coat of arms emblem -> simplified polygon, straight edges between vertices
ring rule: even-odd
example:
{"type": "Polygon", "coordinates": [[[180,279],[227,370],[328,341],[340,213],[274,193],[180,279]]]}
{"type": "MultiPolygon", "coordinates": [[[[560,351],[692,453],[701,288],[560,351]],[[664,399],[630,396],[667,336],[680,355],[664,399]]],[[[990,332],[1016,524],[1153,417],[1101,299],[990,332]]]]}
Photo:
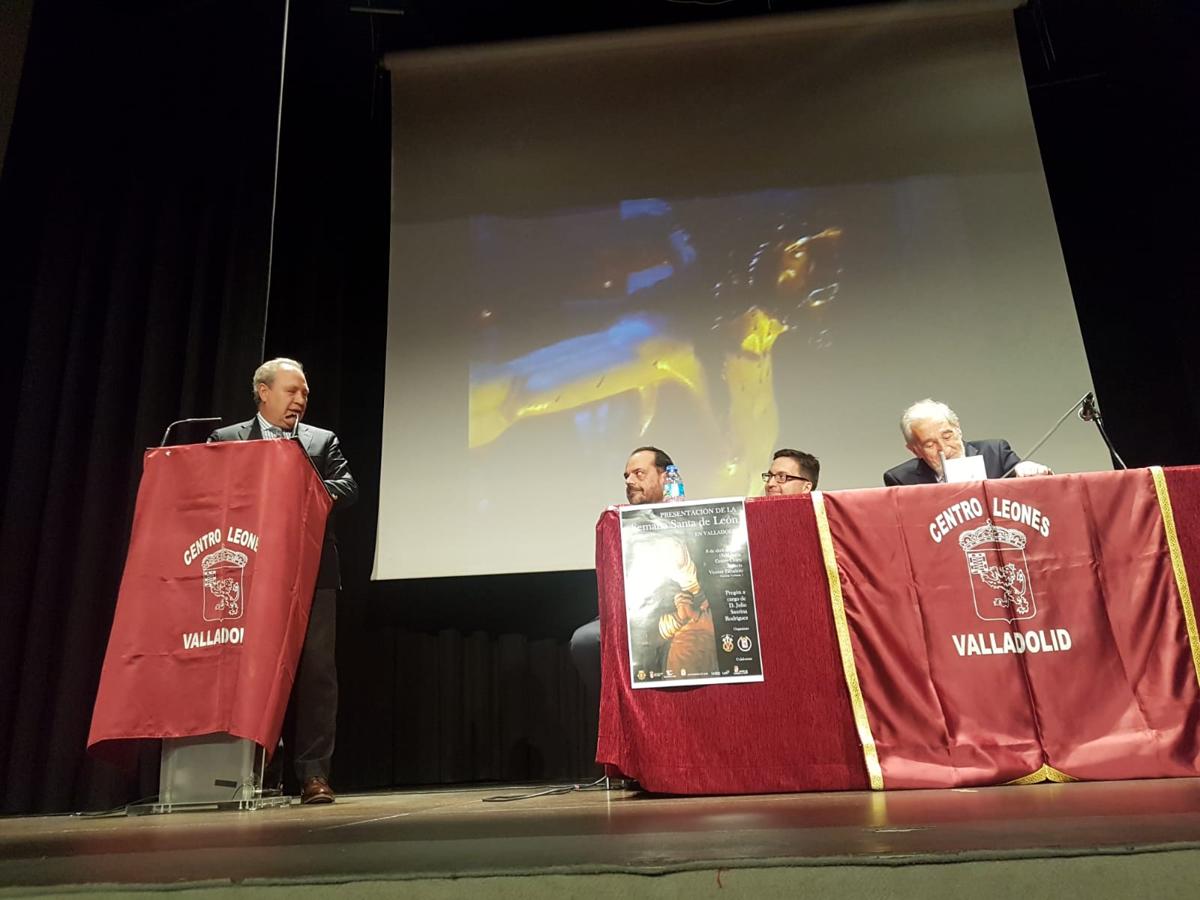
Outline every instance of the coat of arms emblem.
{"type": "Polygon", "coordinates": [[[219,621],[242,618],[244,610],[243,578],[248,558],[247,554],[224,547],[205,556],[201,562],[203,586],[203,617],[205,621],[219,621]]]}
{"type": "Polygon", "coordinates": [[[959,543],[965,554],[976,614],[981,619],[1013,622],[1032,618],[1038,613],[1030,579],[1025,552],[1027,536],[1020,531],[995,525],[989,520],[985,525],[963,532],[959,537],[959,543]]]}

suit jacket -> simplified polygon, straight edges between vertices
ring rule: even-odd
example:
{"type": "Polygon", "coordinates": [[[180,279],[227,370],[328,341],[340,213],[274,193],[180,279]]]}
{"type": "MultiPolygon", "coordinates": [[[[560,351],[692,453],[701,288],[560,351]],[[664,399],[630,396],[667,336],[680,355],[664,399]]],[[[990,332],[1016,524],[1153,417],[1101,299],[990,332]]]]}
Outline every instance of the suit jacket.
{"type": "MultiPolygon", "coordinates": [[[[334,517],[339,510],[352,504],[358,498],[358,486],[341,451],[337,436],[331,431],[301,423],[297,430],[297,437],[322,478],[325,486],[335,501],[326,529],[316,587],[320,589],[340,589],[339,559],[333,524],[334,517]]],[[[208,438],[209,442],[263,439],[257,415],[251,420],[215,430],[208,438]]]]}
{"type": "MultiPolygon", "coordinates": [[[[974,442],[964,442],[964,456],[983,456],[987,478],[1000,478],[1021,460],[1005,440],[983,440],[974,442]]],[[[915,457],[886,471],[882,476],[885,486],[925,484],[938,483],[937,473],[921,459],[915,457]]]]}

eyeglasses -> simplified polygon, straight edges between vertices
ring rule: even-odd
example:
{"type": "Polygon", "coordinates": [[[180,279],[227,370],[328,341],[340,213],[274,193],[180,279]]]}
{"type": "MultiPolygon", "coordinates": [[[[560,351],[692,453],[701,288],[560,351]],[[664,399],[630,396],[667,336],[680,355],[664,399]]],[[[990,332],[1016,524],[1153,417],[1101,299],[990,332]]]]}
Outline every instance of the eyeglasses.
{"type": "Polygon", "coordinates": [[[801,476],[796,476],[781,472],[765,472],[760,474],[763,481],[768,483],[773,480],[781,484],[785,484],[794,481],[804,481],[812,484],[812,480],[801,476]]]}

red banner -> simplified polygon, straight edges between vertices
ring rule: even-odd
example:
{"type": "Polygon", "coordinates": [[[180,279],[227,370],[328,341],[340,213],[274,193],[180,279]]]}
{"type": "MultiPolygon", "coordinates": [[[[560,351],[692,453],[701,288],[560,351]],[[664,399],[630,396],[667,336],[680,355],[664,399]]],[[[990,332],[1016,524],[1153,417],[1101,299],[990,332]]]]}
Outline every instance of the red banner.
{"type": "Polygon", "coordinates": [[[1158,470],[1005,480],[846,492],[815,497],[845,673],[873,787],[942,787],[1028,780],[1106,779],[1200,775],[1196,719],[1200,689],[1196,628],[1165,481],[1158,470]]]}
{"type": "Polygon", "coordinates": [[[286,441],[247,441],[153,449],[146,452],[129,548],[88,739],[89,748],[116,739],[180,737],[222,732],[253,740],[270,750],[275,749],[307,624],[331,500],[298,444],[286,441]]]}

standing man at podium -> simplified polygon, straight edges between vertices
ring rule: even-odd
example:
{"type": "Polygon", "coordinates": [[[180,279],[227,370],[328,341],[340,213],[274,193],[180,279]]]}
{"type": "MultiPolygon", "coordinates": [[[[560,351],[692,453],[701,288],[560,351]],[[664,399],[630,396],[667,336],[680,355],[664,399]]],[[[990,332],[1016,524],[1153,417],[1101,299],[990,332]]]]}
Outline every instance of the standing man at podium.
{"type": "Polygon", "coordinates": [[[301,803],[331,803],[336,798],[328,780],[336,733],[337,681],[335,658],[336,601],[340,583],[338,553],[332,523],[337,511],[355,502],[359,491],[334,432],[300,423],[308,403],[309,388],[300,362],[279,357],[263,363],[254,373],[252,386],[257,412],[251,420],[213,431],[208,441],[279,439],[297,439],[319,472],[334,504],[326,531],[309,621],[291,698],[294,721],[293,763],[301,788],[301,803]]]}

